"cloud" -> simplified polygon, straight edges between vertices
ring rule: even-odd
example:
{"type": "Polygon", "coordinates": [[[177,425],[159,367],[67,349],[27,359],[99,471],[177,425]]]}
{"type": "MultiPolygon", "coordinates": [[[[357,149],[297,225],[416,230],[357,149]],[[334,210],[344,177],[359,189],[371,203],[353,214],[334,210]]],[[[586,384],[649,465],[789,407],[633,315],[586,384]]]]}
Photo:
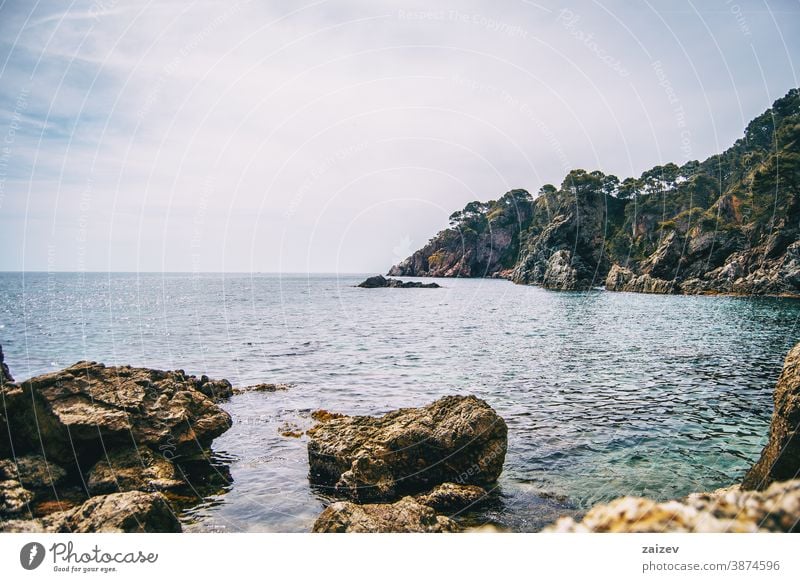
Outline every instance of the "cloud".
{"type": "Polygon", "coordinates": [[[797,83],[794,68],[799,36],[796,4],[740,2],[736,14],[725,4],[705,12],[690,3],[659,2],[632,7],[623,2],[566,5],[541,3],[316,1],[301,5],[291,2],[120,2],[75,2],[66,13],[58,2],[18,3],[0,8],[0,141],[17,121],[5,171],[0,165],[0,233],[5,250],[0,269],[56,269],[133,270],[382,271],[396,258],[396,248],[421,244],[447,223],[447,215],[470,200],[495,198],[511,187],[537,188],[546,182],[559,182],[567,167],[599,168],[622,176],[636,174],[657,163],[704,157],[725,147],[741,134],[745,122],[797,83]],[[675,98],[668,95],[652,64],[657,60],[675,98]],[[26,107],[17,112],[21,93],[26,107]]]}

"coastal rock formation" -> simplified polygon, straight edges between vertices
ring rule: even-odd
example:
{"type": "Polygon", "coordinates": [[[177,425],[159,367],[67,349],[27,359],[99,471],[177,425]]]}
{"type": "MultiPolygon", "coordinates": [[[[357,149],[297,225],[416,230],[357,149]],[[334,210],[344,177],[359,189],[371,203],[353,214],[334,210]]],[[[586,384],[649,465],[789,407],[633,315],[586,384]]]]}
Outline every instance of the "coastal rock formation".
{"type": "Polygon", "coordinates": [[[19,481],[23,486],[33,488],[42,488],[51,487],[60,482],[66,475],[66,470],[38,455],[28,455],[14,459],[0,459],[0,479],[14,479],[19,481]]]}
{"type": "Polygon", "coordinates": [[[56,512],[39,519],[21,520],[11,520],[0,523],[0,532],[17,533],[177,533],[182,531],[181,526],[166,498],[161,493],[148,493],[137,491],[126,492],[93,497],[78,507],[65,511],[56,512]]]}
{"type": "Polygon", "coordinates": [[[432,508],[437,512],[453,512],[476,506],[486,499],[488,494],[486,490],[481,487],[473,485],[461,485],[447,482],[437,486],[431,491],[413,496],[417,502],[432,508]]]}
{"type": "Polygon", "coordinates": [[[473,277],[490,277],[510,270],[517,262],[522,234],[529,225],[532,214],[532,198],[526,190],[518,189],[509,191],[498,200],[485,203],[471,201],[463,210],[455,212],[450,216],[451,227],[442,231],[417,252],[389,270],[388,276],[473,277]]]}
{"type": "Polygon", "coordinates": [[[648,274],[636,275],[633,271],[615,264],[611,268],[605,282],[606,290],[645,293],[668,294],[676,292],[676,287],[674,282],[656,278],[648,274]]]}
{"type": "Polygon", "coordinates": [[[758,461],[745,477],[741,486],[745,489],[763,490],[772,482],[799,478],[800,474],[800,343],[790,351],[785,360],[783,369],[774,392],[774,410],[771,421],[769,439],[758,461]]]}
{"type": "Polygon", "coordinates": [[[232,388],[228,381],[189,376],[180,370],[168,372],[126,366],[110,367],[91,362],[80,362],[69,368],[18,383],[8,382],[4,371],[0,393],[4,407],[0,412],[0,516],[0,531],[33,532],[157,531],[180,532],[180,525],[166,498],[155,491],[170,489],[183,504],[200,494],[198,490],[218,490],[231,482],[227,466],[207,454],[205,447],[232,424],[229,415],[212,401],[230,396],[232,388]]]}
{"type": "Polygon", "coordinates": [[[671,501],[660,503],[647,499],[632,497],[623,497],[606,504],[593,507],[581,521],[577,522],[571,518],[563,518],[543,531],[548,532],[631,532],[635,533],[656,532],[750,533],[761,532],[800,532],[800,480],[772,484],[765,492],[753,492],[734,490],[712,495],[695,494],[682,501],[671,501]]]}
{"type": "Polygon", "coordinates": [[[482,485],[494,483],[501,472],[507,448],[507,425],[490,406],[474,396],[448,396],[422,408],[401,409],[380,417],[363,416],[332,418],[315,426],[308,431],[309,479],[314,484],[331,488],[332,492],[362,502],[395,499],[403,495],[425,491],[445,482],[482,485]]]}
{"type": "Polygon", "coordinates": [[[99,458],[104,450],[126,449],[135,446],[150,446],[156,449],[168,450],[174,455],[195,451],[207,445],[231,426],[231,417],[200,391],[200,387],[210,385],[178,371],[167,372],[126,366],[109,367],[93,362],[80,362],[66,369],[33,378],[18,385],[6,385],[2,387],[6,408],[7,431],[0,435],[0,453],[10,450],[9,433],[17,454],[42,449],[49,458],[70,459],[88,468],[99,458]]]}
{"type": "Polygon", "coordinates": [[[377,275],[368,278],[357,286],[361,288],[439,288],[440,286],[436,283],[408,282],[404,282],[398,279],[386,278],[381,275],[377,275]]]}
{"type": "Polygon", "coordinates": [[[460,530],[459,526],[449,518],[437,515],[431,507],[421,504],[411,497],[405,497],[394,503],[383,503],[362,505],[343,501],[333,503],[320,514],[313,527],[313,533],[432,533],[455,532],[460,530]]]}
{"type": "Polygon", "coordinates": [[[168,460],[146,447],[139,447],[135,449],[115,451],[99,461],[87,474],[86,485],[92,495],[134,490],[149,491],[167,490],[185,485],[184,481],[180,480],[177,468],[168,460]]]}
{"type": "Polygon", "coordinates": [[[640,176],[623,179],[597,171],[571,170],[558,187],[546,183],[533,200],[524,190],[513,190],[497,201],[471,203],[451,217],[451,227],[440,232],[422,248],[388,271],[391,276],[504,277],[519,283],[560,290],[584,290],[605,284],[608,290],[653,293],[775,295],[800,296],[800,89],[793,89],[747,125],[743,136],[725,151],[704,161],[691,160],[681,166],[669,163],[646,170],[640,176]]]}
{"type": "Polygon", "coordinates": [[[622,223],[624,203],[604,192],[587,189],[581,182],[586,176],[577,175],[566,178],[560,190],[544,187],[534,204],[534,215],[526,236],[526,243],[521,250],[519,260],[512,273],[512,280],[517,283],[538,285],[548,289],[567,290],[586,290],[603,283],[609,264],[604,243],[609,230],[622,223]]]}

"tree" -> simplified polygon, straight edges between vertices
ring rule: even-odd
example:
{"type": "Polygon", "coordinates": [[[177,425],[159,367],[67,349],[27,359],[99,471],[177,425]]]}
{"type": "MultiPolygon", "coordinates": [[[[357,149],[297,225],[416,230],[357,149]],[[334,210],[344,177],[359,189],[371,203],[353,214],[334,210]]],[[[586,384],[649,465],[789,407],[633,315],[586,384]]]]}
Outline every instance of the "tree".
{"type": "Polygon", "coordinates": [[[619,186],[617,193],[617,197],[621,199],[629,199],[634,198],[641,194],[642,186],[640,182],[634,178],[630,177],[624,180],[619,186]]]}
{"type": "Polygon", "coordinates": [[[597,171],[589,173],[582,169],[577,169],[569,172],[563,181],[561,187],[562,191],[571,193],[575,196],[581,197],[593,192],[597,192],[601,191],[604,174],[597,171]]]}

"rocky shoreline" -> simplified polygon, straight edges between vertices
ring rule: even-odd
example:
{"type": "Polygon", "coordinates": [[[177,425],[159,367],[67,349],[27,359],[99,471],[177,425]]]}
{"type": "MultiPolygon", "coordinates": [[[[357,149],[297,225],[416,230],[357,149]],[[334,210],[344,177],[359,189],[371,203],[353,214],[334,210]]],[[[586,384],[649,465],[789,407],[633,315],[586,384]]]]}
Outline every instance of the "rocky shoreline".
{"type": "Polygon", "coordinates": [[[226,466],[215,461],[207,450],[212,441],[231,427],[231,417],[215,403],[232,395],[230,382],[186,375],[182,370],[162,371],[125,366],[109,367],[93,362],[80,362],[70,367],[16,384],[4,363],[0,386],[4,408],[0,417],[0,531],[65,532],[171,532],[182,531],[174,508],[198,500],[198,496],[230,486],[231,478],[226,466]]]}
{"type": "MultiPolygon", "coordinates": [[[[181,532],[177,511],[231,485],[231,475],[225,464],[215,463],[208,450],[212,440],[230,428],[232,419],[217,403],[236,393],[287,389],[285,385],[265,384],[236,391],[228,381],[186,375],[182,370],[164,371],[80,362],[66,369],[16,383],[6,365],[0,348],[0,391],[5,406],[0,419],[0,532],[181,532]]],[[[458,516],[490,502],[503,466],[508,445],[508,425],[487,403],[473,396],[447,396],[423,407],[401,409],[379,417],[349,416],[317,410],[311,417],[317,422],[308,432],[309,485],[329,502],[312,527],[312,532],[469,532],[458,516]]],[[[543,530],[553,532],[800,532],[800,343],[787,356],[775,393],[769,440],[758,460],[741,482],[721,491],[693,494],[684,499],[664,502],[626,496],[594,507],[581,517],[562,517],[543,530]]],[[[490,525],[479,531],[500,531],[490,525]]]]}

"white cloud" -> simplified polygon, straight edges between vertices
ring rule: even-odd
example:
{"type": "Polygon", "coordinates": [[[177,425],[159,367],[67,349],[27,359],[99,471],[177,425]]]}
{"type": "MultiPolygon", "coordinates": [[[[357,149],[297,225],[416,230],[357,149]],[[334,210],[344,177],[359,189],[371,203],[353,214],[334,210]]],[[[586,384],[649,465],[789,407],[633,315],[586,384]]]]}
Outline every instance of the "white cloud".
{"type": "Polygon", "coordinates": [[[697,14],[688,3],[676,12],[672,2],[632,9],[624,3],[566,6],[572,19],[559,12],[565,6],[474,2],[316,2],[301,6],[291,2],[105,3],[79,2],[65,13],[52,1],[30,14],[24,5],[1,15],[3,39],[20,39],[0,53],[4,120],[13,114],[15,95],[25,86],[31,88],[23,125],[13,145],[14,175],[5,176],[5,196],[0,206],[5,268],[45,268],[48,247],[56,248],[56,268],[206,270],[370,271],[388,268],[399,240],[421,244],[446,223],[448,214],[470,200],[494,198],[513,186],[536,190],[544,181],[559,182],[566,167],[598,168],[625,176],[662,162],[687,158],[674,108],[651,65],[659,59],[686,116],[693,158],[701,158],[729,145],[742,131],[743,123],[796,83],[792,62],[797,53],[797,18],[779,17],[783,42],[764,7],[740,2],[750,35],[725,5],[697,14]],[[25,210],[37,219],[19,225],[25,210]],[[77,239],[85,231],[89,252],[77,239]]]}

